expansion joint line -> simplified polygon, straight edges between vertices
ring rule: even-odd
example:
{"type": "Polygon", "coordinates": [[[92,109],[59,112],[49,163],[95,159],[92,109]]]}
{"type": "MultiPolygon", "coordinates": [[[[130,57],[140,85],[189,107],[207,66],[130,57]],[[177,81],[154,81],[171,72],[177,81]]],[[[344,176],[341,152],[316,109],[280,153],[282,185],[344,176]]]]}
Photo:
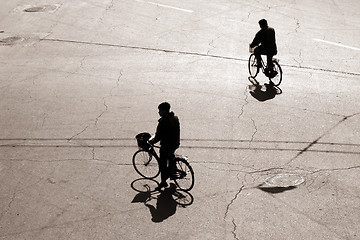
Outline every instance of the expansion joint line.
{"type": "MultiPolygon", "coordinates": [[[[206,57],[208,57],[227,60],[231,60],[247,62],[248,59],[233,57],[214,55],[204,53],[190,52],[180,51],[167,49],[163,49],[147,47],[136,46],[116,44],[105,43],[93,42],[82,41],[72,40],[60,39],[48,38],[44,38],[39,41],[61,42],[66,43],[81,44],[98,46],[122,48],[133,49],[150,51],[161,52],[188,55],[206,57]]],[[[291,68],[301,69],[305,69],[315,71],[319,71],[335,73],[350,75],[356,76],[360,76],[359,73],[340,71],[314,67],[299,66],[287,64],[283,64],[281,65],[291,68]]]]}

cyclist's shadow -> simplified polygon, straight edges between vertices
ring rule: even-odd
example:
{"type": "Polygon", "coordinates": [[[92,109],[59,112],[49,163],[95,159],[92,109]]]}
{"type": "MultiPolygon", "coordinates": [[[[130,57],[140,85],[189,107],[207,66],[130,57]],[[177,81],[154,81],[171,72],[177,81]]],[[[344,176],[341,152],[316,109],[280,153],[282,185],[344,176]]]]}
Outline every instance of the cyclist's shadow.
{"type": "Polygon", "coordinates": [[[154,205],[150,204],[147,202],[145,202],[145,207],[146,205],[149,209],[152,216],[152,221],[155,222],[161,222],[176,213],[177,206],[177,202],[173,199],[172,195],[174,194],[176,190],[176,186],[172,183],[169,188],[167,188],[163,191],[160,194],[157,198],[156,207],[154,205]]]}
{"type": "Polygon", "coordinates": [[[185,191],[177,190],[175,184],[171,183],[169,187],[164,190],[160,192],[156,191],[151,191],[151,187],[147,184],[152,180],[138,179],[133,182],[132,187],[135,190],[140,192],[134,197],[132,202],[134,203],[138,202],[142,202],[149,210],[151,214],[153,222],[161,222],[168,218],[176,213],[177,207],[179,205],[184,207],[192,204],[193,198],[191,194],[185,191]],[[148,191],[143,191],[136,187],[134,183],[138,181],[139,182],[147,181],[146,187],[148,191]],[[150,204],[151,200],[156,200],[156,204],[150,204]]]}
{"type": "Polygon", "coordinates": [[[266,101],[275,98],[275,96],[282,93],[282,91],[279,87],[273,86],[267,84],[263,85],[261,85],[254,79],[250,79],[249,77],[249,79],[253,84],[254,85],[249,85],[250,94],[256,99],[259,101],[266,101]]]}

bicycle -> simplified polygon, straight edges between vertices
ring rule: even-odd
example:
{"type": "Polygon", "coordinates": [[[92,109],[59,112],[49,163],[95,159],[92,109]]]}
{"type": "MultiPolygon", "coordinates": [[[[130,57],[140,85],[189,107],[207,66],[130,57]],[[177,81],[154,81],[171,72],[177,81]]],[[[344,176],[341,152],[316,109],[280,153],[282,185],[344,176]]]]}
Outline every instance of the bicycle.
{"type": "Polygon", "coordinates": [[[273,67],[273,69],[269,71],[269,70],[264,63],[263,59],[262,58],[260,54],[260,60],[261,65],[259,66],[255,55],[252,49],[250,49],[251,54],[249,58],[248,65],[249,72],[251,78],[255,79],[259,72],[259,69],[262,69],[263,74],[267,77],[269,78],[270,82],[272,82],[275,86],[279,86],[282,80],[282,70],[280,65],[277,59],[275,58],[272,59],[273,67]]]}
{"type": "MultiPolygon", "coordinates": [[[[132,161],[134,168],[138,174],[145,178],[150,179],[156,178],[160,174],[159,163],[160,158],[155,149],[160,147],[149,143],[148,139],[152,138],[150,134],[145,132],[140,134],[136,135],[137,142],[139,150],[135,152],[133,156],[132,161]]],[[[188,191],[192,189],[194,185],[194,173],[192,168],[188,162],[188,157],[181,155],[175,155],[174,160],[174,164],[170,178],[170,179],[174,181],[178,188],[185,191],[188,191]]]]}

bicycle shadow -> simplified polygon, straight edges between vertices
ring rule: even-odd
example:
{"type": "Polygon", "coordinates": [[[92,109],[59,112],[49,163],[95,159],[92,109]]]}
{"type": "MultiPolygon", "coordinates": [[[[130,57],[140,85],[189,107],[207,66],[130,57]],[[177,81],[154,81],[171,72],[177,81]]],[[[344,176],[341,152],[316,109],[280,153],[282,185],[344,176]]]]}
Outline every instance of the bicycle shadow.
{"type": "Polygon", "coordinates": [[[249,85],[250,94],[256,99],[261,102],[269,100],[275,98],[275,96],[280,94],[283,92],[282,91],[279,87],[275,86],[272,86],[268,84],[260,85],[256,80],[256,79],[248,77],[251,83],[252,81],[253,85],[249,85]]]}
{"type": "Polygon", "coordinates": [[[131,183],[131,187],[136,191],[139,192],[132,201],[132,203],[143,203],[148,208],[150,212],[152,217],[152,221],[158,223],[163,221],[171,216],[175,214],[178,206],[186,207],[192,204],[194,200],[193,196],[189,192],[177,189],[175,184],[171,183],[170,186],[163,191],[155,191],[155,187],[158,186],[158,182],[155,180],[142,178],[135,180],[131,183]],[[153,200],[156,201],[155,205],[150,202],[153,200]]]}

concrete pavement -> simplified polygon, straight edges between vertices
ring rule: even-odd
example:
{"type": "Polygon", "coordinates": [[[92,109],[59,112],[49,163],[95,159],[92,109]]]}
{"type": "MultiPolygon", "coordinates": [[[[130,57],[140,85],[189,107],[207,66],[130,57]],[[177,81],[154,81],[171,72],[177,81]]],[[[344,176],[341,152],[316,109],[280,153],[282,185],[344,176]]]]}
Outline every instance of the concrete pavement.
{"type": "MultiPolygon", "coordinates": [[[[358,239],[360,234],[359,169],[360,143],[359,20],[359,3],[353,0],[337,1],[270,1],[266,3],[242,1],[148,1],[144,0],[102,1],[23,1],[17,0],[4,2],[0,11],[0,87],[1,93],[0,116],[0,239],[195,239],[358,239]],[[135,135],[143,131],[154,133],[158,119],[157,106],[161,101],[170,101],[173,111],[180,117],[182,142],[178,153],[187,155],[195,173],[195,188],[188,193],[169,188],[162,194],[152,191],[159,179],[145,180],[137,175],[131,164],[132,155],[137,149],[135,135]],[[284,75],[279,94],[270,97],[251,94],[247,68],[248,44],[258,30],[257,20],[265,18],[276,31],[280,62],[284,75]],[[150,186],[150,192],[145,192],[144,185],[150,186]]],[[[267,80],[261,75],[257,80],[263,85],[267,80]]]]}

